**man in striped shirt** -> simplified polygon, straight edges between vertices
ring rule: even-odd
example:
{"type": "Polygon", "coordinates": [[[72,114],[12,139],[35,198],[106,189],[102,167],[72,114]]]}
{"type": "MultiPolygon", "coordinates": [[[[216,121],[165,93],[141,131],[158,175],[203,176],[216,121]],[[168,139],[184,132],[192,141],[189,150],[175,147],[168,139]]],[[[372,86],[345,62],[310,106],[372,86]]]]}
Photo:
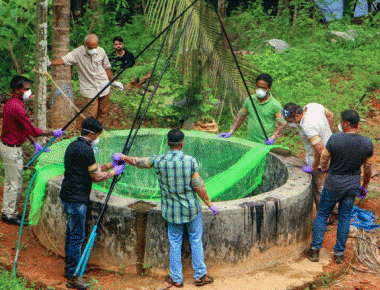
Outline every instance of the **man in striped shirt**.
{"type": "Polygon", "coordinates": [[[112,157],[114,161],[123,161],[133,166],[147,169],[154,168],[158,176],[161,190],[161,196],[162,216],[168,223],[168,234],[170,245],[170,275],[166,276],[165,281],[177,287],[183,287],[183,281],[181,255],[182,238],[185,225],[189,235],[192,252],[192,264],[193,264],[195,284],[199,286],[205,285],[213,282],[213,278],[207,275],[202,242],[202,212],[200,203],[197,195],[201,198],[204,203],[212,210],[214,215],[218,215],[218,209],[212,205],[202,180],[199,174],[199,170],[197,162],[194,157],[186,155],[182,152],[184,142],[184,133],[177,129],[171,129],[167,135],[168,139],[169,152],[165,154],[139,158],[127,156],[120,153],[115,153],[112,157]]]}

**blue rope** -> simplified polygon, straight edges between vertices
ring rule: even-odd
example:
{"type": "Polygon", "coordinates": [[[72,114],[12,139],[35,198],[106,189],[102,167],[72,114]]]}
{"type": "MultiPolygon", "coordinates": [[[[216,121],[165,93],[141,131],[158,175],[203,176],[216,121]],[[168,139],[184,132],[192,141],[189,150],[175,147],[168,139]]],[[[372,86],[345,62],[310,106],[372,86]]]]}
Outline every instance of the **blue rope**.
{"type": "Polygon", "coordinates": [[[13,272],[15,279],[16,277],[16,268],[20,250],[22,237],[24,224],[26,213],[29,197],[31,191],[32,185],[36,177],[38,172],[36,172],[33,176],[29,184],[28,190],[25,198],[25,202],[23,212],[20,228],[19,235],[18,243],[15,258],[13,268],[13,272]]]}

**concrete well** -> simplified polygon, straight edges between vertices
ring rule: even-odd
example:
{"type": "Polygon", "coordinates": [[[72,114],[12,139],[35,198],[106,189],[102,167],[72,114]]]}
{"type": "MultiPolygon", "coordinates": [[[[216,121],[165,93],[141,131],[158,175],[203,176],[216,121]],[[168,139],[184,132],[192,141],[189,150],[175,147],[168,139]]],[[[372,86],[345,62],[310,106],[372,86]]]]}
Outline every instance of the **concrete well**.
{"type": "MultiPolygon", "coordinates": [[[[225,275],[249,272],[271,266],[277,263],[296,258],[311,232],[312,222],[311,176],[302,172],[300,160],[293,157],[285,157],[269,153],[262,185],[249,197],[241,199],[214,203],[220,210],[219,216],[214,217],[209,209],[203,205],[203,215],[204,231],[203,240],[206,264],[209,269],[216,268],[225,275]]],[[[160,272],[167,272],[169,264],[169,244],[167,236],[167,226],[161,215],[160,203],[145,203],[139,200],[111,195],[89,262],[105,268],[122,268],[129,272],[141,272],[144,264],[151,266],[151,271],[160,272]]],[[[58,254],[64,256],[64,247],[66,219],[59,196],[62,177],[58,177],[48,181],[44,206],[38,225],[34,227],[34,232],[45,247],[58,254]]],[[[91,209],[88,216],[89,232],[96,220],[106,194],[94,189],[91,194],[91,209]]],[[[184,272],[192,273],[190,247],[186,238],[183,249],[184,272]]]]}

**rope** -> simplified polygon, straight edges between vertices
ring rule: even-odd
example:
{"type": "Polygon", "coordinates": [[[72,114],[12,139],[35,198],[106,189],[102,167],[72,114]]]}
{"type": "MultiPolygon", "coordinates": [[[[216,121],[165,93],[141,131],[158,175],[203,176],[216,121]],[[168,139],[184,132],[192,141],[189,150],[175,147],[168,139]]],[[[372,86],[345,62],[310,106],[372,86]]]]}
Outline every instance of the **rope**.
{"type": "MultiPolygon", "coordinates": [[[[92,249],[94,243],[97,235],[97,231],[98,227],[106,209],[109,200],[116,184],[121,178],[122,174],[114,177],[111,184],[108,192],[103,204],[96,222],[94,226],[89,239],[82,254],[74,275],[75,276],[82,276],[92,249]]],[[[166,70],[183,34],[189,22],[192,12],[191,12],[179,36],[177,41],[174,46],[171,53],[167,59],[165,66],[158,80],[146,107],[140,119],[140,121],[137,127],[130,143],[126,142],[123,150],[123,154],[128,154],[129,150],[133,143],[139,129],[144,119],[153,98],[161,80],[166,70]]]]}
{"type": "Polygon", "coordinates": [[[238,69],[239,72],[243,82],[249,98],[251,102],[256,115],[266,140],[268,139],[268,137],[265,130],[261,119],[259,115],[256,107],[254,103],[252,98],[245,80],[238,62],[237,60],[230,41],[224,27],[223,23],[217,10],[216,4],[214,7],[223,32],[223,34],[225,37],[227,41],[231,52],[238,69]]]}
{"type": "Polygon", "coordinates": [[[72,107],[78,112],[76,113],[80,113],[80,117],[81,116],[83,119],[87,118],[83,115],[84,114],[79,112],[81,111],[80,110],[70,99],[62,90],[59,86],[54,80],[51,75],[47,71],[43,72],[37,71],[34,66],[32,71],[36,73],[41,75],[46,76],[51,80],[54,85],[59,91],[63,96],[65,100],[67,100],[72,107]]]}

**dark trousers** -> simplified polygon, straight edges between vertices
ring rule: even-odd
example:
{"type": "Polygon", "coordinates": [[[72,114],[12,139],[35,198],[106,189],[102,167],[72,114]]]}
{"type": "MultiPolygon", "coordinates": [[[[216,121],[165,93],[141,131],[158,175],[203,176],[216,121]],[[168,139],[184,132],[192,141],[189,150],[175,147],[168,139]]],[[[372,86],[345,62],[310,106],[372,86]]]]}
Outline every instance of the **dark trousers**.
{"type": "Polygon", "coordinates": [[[86,219],[87,205],[80,203],[63,203],[65,213],[67,214],[67,223],[65,245],[65,252],[66,276],[71,278],[74,274],[80,259],[81,255],[82,246],[85,238],[85,229],[86,219]]]}

